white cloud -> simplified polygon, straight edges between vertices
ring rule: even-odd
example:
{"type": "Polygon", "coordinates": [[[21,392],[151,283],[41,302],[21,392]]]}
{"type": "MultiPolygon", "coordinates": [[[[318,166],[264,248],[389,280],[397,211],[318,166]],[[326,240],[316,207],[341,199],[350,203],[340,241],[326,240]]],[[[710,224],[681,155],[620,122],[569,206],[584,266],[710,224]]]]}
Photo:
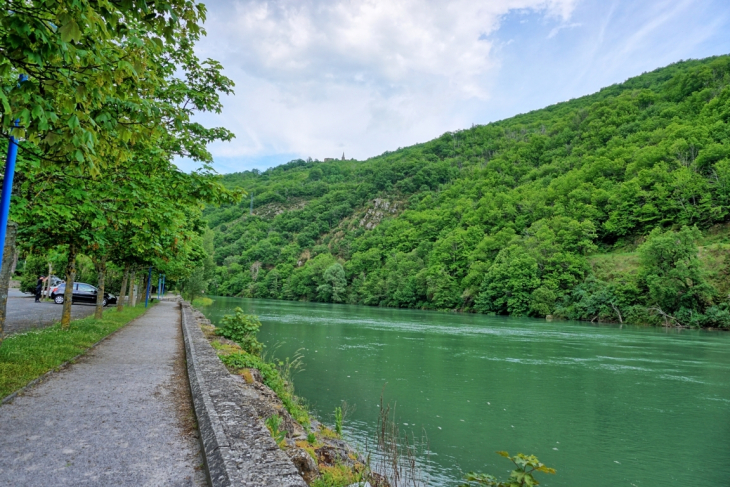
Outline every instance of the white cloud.
{"type": "Polygon", "coordinates": [[[444,132],[496,120],[596,91],[602,87],[682,59],[730,53],[730,6],[726,0],[517,0],[217,0],[208,4],[207,37],[198,45],[201,56],[220,60],[236,83],[236,96],[225,99],[223,115],[201,115],[201,123],[227,126],[238,136],[233,142],[211,147],[222,172],[256,167],[263,168],[297,157],[335,157],[343,154],[360,159],[433,138],[444,132]]]}
{"type": "Polygon", "coordinates": [[[561,30],[565,29],[569,29],[582,26],[582,23],[576,22],[575,23],[565,24],[554,27],[550,32],[547,37],[549,39],[555,37],[561,30]]]}
{"type": "Polygon", "coordinates": [[[521,11],[537,13],[565,27],[578,0],[457,0],[451,1],[397,0],[383,1],[244,0],[208,3],[207,38],[200,43],[200,55],[220,60],[226,68],[226,74],[236,81],[236,96],[226,99],[223,117],[205,116],[203,122],[223,124],[237,134],[235,142],[213,146],[217,157],[242,158],[281,153],[322,158],[336,156],[345,151],[348,157],[365,158],[389,149],[429,139],[451,129],[467,126],[474,121],[474,103],[490,99],[493,75],[500,64],[491,38],[508,12],[521,11]]]}

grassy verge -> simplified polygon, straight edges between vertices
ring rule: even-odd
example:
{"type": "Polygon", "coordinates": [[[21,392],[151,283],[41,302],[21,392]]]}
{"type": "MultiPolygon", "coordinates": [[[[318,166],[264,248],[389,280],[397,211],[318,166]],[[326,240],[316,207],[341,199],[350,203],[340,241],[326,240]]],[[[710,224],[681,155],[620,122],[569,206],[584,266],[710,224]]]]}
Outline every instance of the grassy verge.
{"type": "Polygon", "coordinates": [[[59,323],[41,330],[28,332],[7,337],[0,346],[0,398],[3,398],[26,385],[31,381],[77,356],[106,336],[120,328],[146,311],[142,305],[134,308],[126,307],[120,314],[114,307],[104,311],[103,319],[95,320],[93,316],[72,321],[70,331],[61,331],[59,323]]]}

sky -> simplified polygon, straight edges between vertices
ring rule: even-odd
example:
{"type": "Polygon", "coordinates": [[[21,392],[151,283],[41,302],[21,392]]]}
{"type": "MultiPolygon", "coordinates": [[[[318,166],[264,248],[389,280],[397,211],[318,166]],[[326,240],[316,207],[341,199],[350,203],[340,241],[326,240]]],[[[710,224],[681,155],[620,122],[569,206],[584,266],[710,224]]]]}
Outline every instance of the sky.
{"type": "MultiPolygon", "coordinates": [[[[730,0],[307,0],[207,0],[206,36],[197,45],[198,56],[221,61],[225,74],[235,82],[235,95],[224,96],[222,114],[199,114],[196,119],[207,126],[223,126],[235,132],[235,140],[210,146],[218,173],[270,168],[294,159],[341,157],[363,160],[390,150],[428,141],[447,132],[496,121],[590,93],[648,71],[682,60],[730,53],[730,0]]],[[[198,166],[194,161],[178,160],[180,168],[190,171],[198,166]]]]}

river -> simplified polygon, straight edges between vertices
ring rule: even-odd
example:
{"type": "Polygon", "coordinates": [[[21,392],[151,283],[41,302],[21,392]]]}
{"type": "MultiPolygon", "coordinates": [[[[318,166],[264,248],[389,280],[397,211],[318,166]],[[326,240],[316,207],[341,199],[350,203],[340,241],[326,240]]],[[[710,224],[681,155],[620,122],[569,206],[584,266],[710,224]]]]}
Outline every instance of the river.
{"type": "Polygon", "coordinates": [[[427,464],[432,486],[454,486],[465,471],[481,471],[506,478],[512,464],[494,453],[498,450],[535,454],[547,465],[557,470],[557,475],[537,475],[542,486],[644,487],[730,485],[730,333],[619,326],[598,326],[572,322],[419,311],[356,306],[213,297],[215,303],[201,310],[215,323],[238,306],[262,320],[260,339],[278,358],[291,357],[301,348],[306,369],[295,377],[296,390],[325,423],[333,424],[333,411],[343,400],[356,408],[344,425],[345,434],[356,443],[375,436],[381,390],[386,402],[397,403],[397,419],[402,431],[427,432],[431,453],[427,464]]]}

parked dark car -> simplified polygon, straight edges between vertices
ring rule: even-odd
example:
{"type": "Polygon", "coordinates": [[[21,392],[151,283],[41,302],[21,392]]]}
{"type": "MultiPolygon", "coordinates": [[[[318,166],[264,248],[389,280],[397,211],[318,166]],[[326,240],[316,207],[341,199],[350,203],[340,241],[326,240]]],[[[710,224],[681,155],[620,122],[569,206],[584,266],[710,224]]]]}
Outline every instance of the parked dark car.
{"type": "MultiPolygon", "coordinates": [[[[95,304],[97,299],[98,289],[90,284],[76,282],[74,286],[72,297],[72,303],[86,303],[95,304]]],[[[64,300],[65,282],[61,282],[56,286],[51,288],[50,296],[56,304],[63,304],[64,300]]],[[[109,304],[115,304],[117,300],[116,296],[105,292],[104,297],[103,306],[107,306],[109,304]]]]}

